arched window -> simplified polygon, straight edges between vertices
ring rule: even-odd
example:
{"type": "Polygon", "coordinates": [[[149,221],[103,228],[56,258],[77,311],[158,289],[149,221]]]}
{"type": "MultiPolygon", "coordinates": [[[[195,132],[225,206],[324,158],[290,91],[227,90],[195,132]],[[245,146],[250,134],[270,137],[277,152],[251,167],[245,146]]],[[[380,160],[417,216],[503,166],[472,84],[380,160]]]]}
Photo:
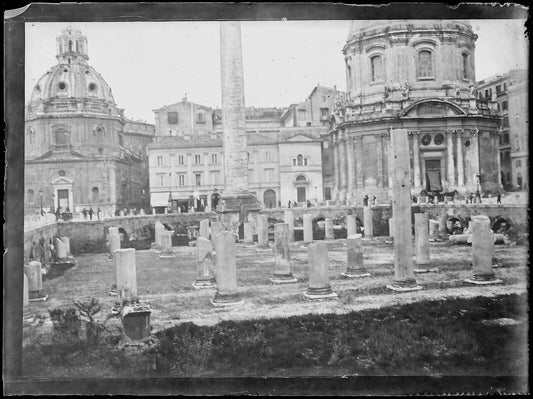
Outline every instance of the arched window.
{"type": "Polygon", "coordinates": [[[462,53],[462,74],[464,79],[466,79],[468,78],[468,74],[469,54],[467,53],[462,53]]]}
{"type": "Polygon", "coordinates": [[[300,175],[296,177],[295,181],[298,182],[303,183],[307,182],[307,178],[303,175],[300,175]]]}
{"type": "Polygon", "coordinates": [[[91,191],[92,196],[91,199],[92,202],[98,202],[99,200],[99,188],[97,187],[93,187],[91,191]]]}
{"type": "Polygon", "coordinates": [[[297,166],[303,166],[303,155],[301,154],[300,153],[297,157],[297,166]]]}
{"type": "Polygon", "coordinates": [[[371,58],[371,73],[372,81],[374,82],[383,80],[383,59],[381,55],[376,55],[372,57],[371,58]]]}
{"type": "Polygon", "coordinates": [[[424,78],[433,77],[433,67],[432,52],[428,50],[423,50],[418,52],[418,78],[424,78]]]}
{"type": "Polygon", "coordinates": [[[33,203],[34,201],[34,191],[33,189],[29,189],[27,192],[27,202],[29,203],[33,203]]]}
{"type": "Polygon", "coordinates": [[[105,129],[101,126],[96,126],[93,132],[93,134],[95,137],[97,146],[100,147],[104,146],[103,145],[105,129]]]}

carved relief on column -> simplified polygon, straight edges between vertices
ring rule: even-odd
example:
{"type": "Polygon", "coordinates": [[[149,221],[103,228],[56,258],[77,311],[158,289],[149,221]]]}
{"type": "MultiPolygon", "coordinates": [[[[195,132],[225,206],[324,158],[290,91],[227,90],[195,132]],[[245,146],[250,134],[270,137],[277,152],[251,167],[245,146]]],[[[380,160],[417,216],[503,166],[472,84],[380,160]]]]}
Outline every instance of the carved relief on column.
{"type": "Polygon", "coordinates": [[[457,165],[457,184],[460,188],[464,186],[464,170],[463,151],[463,147],[462,136],[463,130],[461,129],[455,131],[456,137],[456,143],[457,165]]]}
{"type": "Polygon", "coordinates": [[[447,130],[446,134],[447,142],[447,181],[449,189],[456,186],[455,177],[454,157],[453,152],[453,138],[454,130],[447,130]]]}
{"type": "Polygon", "coordinates": [[[355,204],[355,195],[354,191],[355,183],[355,167],[353,137],[348,136],[347,139],[347,174],[348,178],[347,199],[347,203],[351,204],[355,204]]]}
{"type": "Polygon", "coordinates": [[[420,161],[419,138],[419,131],[410,131],[409,133],[411,137],[413,145],[413,183],[414,187],[418,190],[421,186],[420,165],[420,161]]]}
{"type": "Polygon", "coordinates": [[[377,140],[377,144],[376,146],[377,156],[377,187],[383,187],[383,166],[382,135],[380,134],[376,136],[377,140]]]}
{"type": "Polygon", "coordinates": [[[341,203],[345,203],[346,199],[347,179],[347,162],[346,155],[347,157],[346,150],[346,140],[344,131],[340,131],[338,139],[339,149],[339,155],[340,177],[340,194],[339,199],[341,203]]]}

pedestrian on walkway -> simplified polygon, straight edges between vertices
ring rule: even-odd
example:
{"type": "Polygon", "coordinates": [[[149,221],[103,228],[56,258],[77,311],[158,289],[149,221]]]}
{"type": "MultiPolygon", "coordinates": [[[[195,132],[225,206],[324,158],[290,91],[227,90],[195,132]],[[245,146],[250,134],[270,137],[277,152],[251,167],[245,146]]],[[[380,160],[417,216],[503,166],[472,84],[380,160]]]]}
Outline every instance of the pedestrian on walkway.
{"type": "Polygon", "coordinates": [[[90,220],[92,220],[92,215],[93,217],[94,212],[92,208],[93,207],[91,207],[88,212],[89,214],[90,220]]]}

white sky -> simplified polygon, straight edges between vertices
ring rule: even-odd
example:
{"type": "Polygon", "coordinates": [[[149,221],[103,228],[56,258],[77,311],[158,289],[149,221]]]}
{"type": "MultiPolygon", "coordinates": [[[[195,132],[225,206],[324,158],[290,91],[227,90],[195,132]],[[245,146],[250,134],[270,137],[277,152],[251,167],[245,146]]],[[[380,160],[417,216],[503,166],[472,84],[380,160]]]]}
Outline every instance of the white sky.
{"type": "MultiPolygon", "coordinates": [[[[221,102],[220,85],[219,36],[219,22],[95,22],[91,23],[26,23],[26,85],[25,92],[27,101],[36,82],[51,66],[56,65],[56,36],[68,25],[78,26],[88,40],[89,64],[99,72],[111,87],[118,106],[125,109],[125,116],[154,123],[152,110],[181,100],[186,92],[189,101],[219,108],[221,102]]],[[[283,107],[303,101],[317,83],[342,90],[346,89],[344,59],[341,51],[348,34],[351,21],[274,21],[246,22],[242,21],[242,31],[245,95],[246,106],[266,107],[271,106],[283,107]]],[[[471,20],[474,31],[479,36],[476,45],[476,79],[480,80],[497,73],[503,73],[513,68],[528,68],[528,43],[523,32],[524,20],[471,20]]]]}

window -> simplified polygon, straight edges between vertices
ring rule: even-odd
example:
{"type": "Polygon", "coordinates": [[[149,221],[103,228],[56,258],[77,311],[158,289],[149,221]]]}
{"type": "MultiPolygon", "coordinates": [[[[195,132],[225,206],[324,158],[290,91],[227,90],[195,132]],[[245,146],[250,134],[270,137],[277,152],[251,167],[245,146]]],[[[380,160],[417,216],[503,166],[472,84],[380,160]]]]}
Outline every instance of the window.
{"type": "Polygon", "coordinates": [[[489,91],[487,88],[485,91],[485,99],[488,99],[489,97],[489,91]]]}
{"type": "Polygon", "coordinates": [[[178,155],[178,164],[180,165],[184,165],[184,156],[182,155],[178,155]]]}
{"type": "Polygon", "coordinates": [[[504,133],[503,138],[503,143],[505,144],[509,144],[510,142],[510,138],[509,133],[504,133]]]}
{"type": "Polygon", "coordinates": [[[297,166],[303,166],[303,157],[300,153],[297,157],[297,166]]]}
{"type": "Polygon", "coordinates": [[[308,166],[309,160],[309,158],[305,157],[304,160],[304,166],[308,166]]]}
{"type": "Polygon", "coordinates": [[[323,147],[324,149],[328,149],[329,148],[329,144],[326,140],[324,143],[323,141],[323,147]]]}
{"type": "Polygon", "coordinates": [[[92,202],[98,202],[99,200],[99,191],[98,187],[93,187],[91,191],[92,197],[92,202]]]}
{"type": "Polygon", "coordinates": [[[162,166],[163,164],[163,156],[157,156],[157,166],[162,166]]]}
{"type": "Polygon", "coordinates": [[[508,116],[504,116],[503,121],[502,120],[503,127],[509,127],[509,120],[508,116]]]}
{"type": "Polygon", "coordinates": [[[270,151],[266,151],[264,154],[264,158],[265,162],[269,162],[273,160],[272,159],[270,151]]]}
{"type": "Polygon", "coordinates": [[[519,168],[523,165],[521,165],[521,160],[517,160],[516,163],[516,167],[519,168]]]}
{"type": "Polygon", "coordinates": [[[516,135],[515,140],[515,149],[516,151],[520,151],[520,141],[518,137],[516,135]]]}
{"type": "Polygon", "coordinates": [[[500,103],[497,103],[497,110],[500,111],[501,107],[500,108],[500,103]]]}
{"type": "Polygon", "coordinates": [[[54,132],[55,142],[55,144],[57,148],[61,148],[68,147],[70,144],[70,132],[64,129],[59,129],[54,132]]]}
{"type": "Polygon", "coordinates": [[[119,146],[124,146],[123,139],[123,135],[121,134],[120,133],[118,137],[119,141],[119,146]]]}
{"type": "Polygon", "coordinates": [[[501,85],[497,85],[496,88],[496,94],[499,95],[501,94],[501,85]]]}
{"type": "Polygon", "coordinates": [[[320,108],[321,113],[321,117],[323,118],[327,118],[329,115],[329,108],[320,108]]]}
{"type": "Polygon", "coordinates": [[[201,164],[201,155],[199,154],[195,154],[195,164],[197,165],[201,164]]]}
{"type": "Polygon", "coordinates": [[[195,181],[197,186],[200,186],[201,184],[201,175],[200,173],[196,173],[195,176],[195,181]]]}
{"type": "Polygon", "coordinates": [[[292,158],[292,165],[295,166],[297,165],[297,159],[296,158],[292,158]]]}
{"type": "Polygon", "coordinates": [[[307,178],[303,175],[300,175],[296,177],[296,182],[303,183],[303,182],[307,182],[307,178]]]}
{"type": "Polygon", "coordinates": [[[371,77],[373,82],[382,81],[383,79],[383,60],[381,55],[378,55],[371,57],[371,77]]]}
{"type": "Polygon", "coordinates": [[[508,101],[503,101],[502,104],[502,110],[504,111],[508,110],[508,101]]]}
{"type": "Polygon", "coordinates": [[[183,174],[178,174],[178,185],[180,186],[184,186],[185,184],[185,175],[183,174]]]}
{"type": "Polygon", "coordinates": [[[167,116],[167,120],[169,124],[177,124],[178,122],[178,113],[174,111],[170,112],[168,112],[167,116]]]}
{"type": "Polygon", "coordinates": [[[205,123],[204,114],[203,112],[198,112],[197,115],[197,123],[205,123]]]}
{"type": "Polygon", "coordinates": [[[212,159],[212,163],[214,164],[218,164],[218,155],[216,154],[211,154],[212,159]]]}
{"type": "Polygon", "coordinates": [[[506,92],[507,90],[507,83],[504,83],[503,86],[503,91],[506,92]]]}
{"type": "Polygon", "coordinates": [[[160,187],[164,186],[164,174],[158,174],[159,178],[159,183],[160,187]]]}
{"type": "Polygon", "coordinates": [[[424,78],[433,77],[432,58],[432,53],[427,50],[423,50],[418,53],[418,78],[424,78]]]}
{"type": "MultiPolygon", "coordinates": [[[[462,74],[464,79],[467,79],[468,77],[468,69],[469,57],[468,53],[462,53],[462,74]]],[[[486,96],[487,98],[487,95],[486,96]]]]}
{"type": "Polygon", "coordinates": [[[65,91],[67,87],[67,84],[64,82],[59,82],[58,85],[58,89],[61,91],[65,91]]]}
{"type": "Polygon", "coordinates": [[[33,203],[34,201],[34,191],[33,189],[29,189],[27,192],[27,202],[29,203],[33,203]]]}
{"type": "Polygon", "coordinates": [[[324,199],[327,200],[331,200],[331,187],[325,187],[324,190],[324,199]]]}

